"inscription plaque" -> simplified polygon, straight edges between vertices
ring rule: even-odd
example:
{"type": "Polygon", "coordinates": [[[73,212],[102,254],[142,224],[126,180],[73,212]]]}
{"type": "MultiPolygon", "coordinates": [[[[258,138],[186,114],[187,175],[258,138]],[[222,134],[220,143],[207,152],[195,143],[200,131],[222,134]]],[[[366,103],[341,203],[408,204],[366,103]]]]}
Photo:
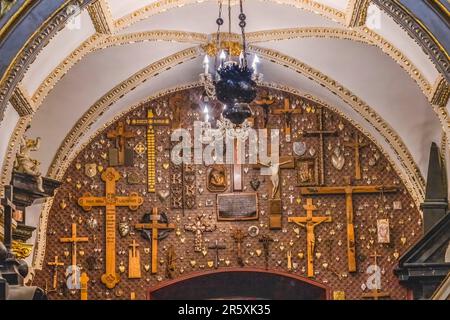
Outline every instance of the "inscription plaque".
{"type": "Polygon", "coordinates": [[[257,220],[259,215],[258,210],[258,199],[256,193],[237,193],[232,194],[223,194],[217,195],[217,217],[219,221],[230,221],[253,220],[257,220]]]}

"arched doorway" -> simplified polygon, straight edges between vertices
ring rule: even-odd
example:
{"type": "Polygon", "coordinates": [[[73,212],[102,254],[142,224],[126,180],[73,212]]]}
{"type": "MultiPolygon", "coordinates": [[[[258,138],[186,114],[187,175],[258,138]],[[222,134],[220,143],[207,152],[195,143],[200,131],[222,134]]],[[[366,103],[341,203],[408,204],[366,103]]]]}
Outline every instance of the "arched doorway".
{"type": "Polygon", "coordinates": [[[148,299],[155,300],[195,300],[218,299],[242,299],[257,300],[261,299],[282,300],[324,300],[329,299],[330,295],[329,288],[321,284],[306,278],[291,274],[275,271],[269,271],[258,269],[227,269],[218,271],[195,273],[175,280],[169,281],[159,286],[151,288],[148,293],[148,299]]]}

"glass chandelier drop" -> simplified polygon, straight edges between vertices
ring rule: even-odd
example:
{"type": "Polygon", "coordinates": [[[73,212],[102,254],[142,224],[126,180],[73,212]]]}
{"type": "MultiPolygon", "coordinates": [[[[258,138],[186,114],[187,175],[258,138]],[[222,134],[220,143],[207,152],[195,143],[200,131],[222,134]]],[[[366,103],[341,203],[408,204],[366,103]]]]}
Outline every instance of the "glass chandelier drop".
{"type": "MultiPolygon", "coordinates": [[[[258,56],[254,56],[251,66],[249,65],[248,60],[247,46],[245,34],[246,20],[246,16],[243,11],[243,0],[239,0],[239,26],[241,30],[241,42],[237,41],[233,41],[233,36],[231,32],[231,1],[228,0],[228,19],[229,23],[227,39],[222,39],[225,35],[221,34],[221,28],[224,23],[222,16],[223,5],[221,0],[219,3],[219,15],[216,21],[217,27],[218,25],[215,43],[211,43],[204,47],[206,55],[203,61],[204,72],[200,76],[201,82],[205,89],[206,94],[211,101],[216,100],[220,101],[223,105],[223,110],[221,114],[221,119],[216,121],[218,129],[229,136],[231,131],[237,137],[242,138],[250,126],[247,120],[252,114],[249,104],[256,98],[257,85],[262,81],[262,74],[258,73],[257,69],[259,61],[258,56]]],[[[207,106],[204,110],[206,122],[210,121],[207,106]]]]}

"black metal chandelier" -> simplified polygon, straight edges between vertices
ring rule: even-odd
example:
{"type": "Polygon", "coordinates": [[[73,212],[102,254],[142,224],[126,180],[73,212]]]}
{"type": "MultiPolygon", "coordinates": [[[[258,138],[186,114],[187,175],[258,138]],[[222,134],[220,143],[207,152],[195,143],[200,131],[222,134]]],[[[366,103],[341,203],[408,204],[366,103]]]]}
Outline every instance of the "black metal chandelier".
{"type": "Polygon", "coordinates": [[[221,28],[224,23],[222,16],[222,1],[219,2],[219,15],[216,21],[218,27],[217,32],[216,44],[212,45],[207,53],[204,61],[205,73],[201,75],[201,78],[209,97],[217,100],[224,104],[224,108],[222,114],[223,118],[229,120],[233,125],[238,126],[243,124],[252,114],[249,104],[256,98],[257,82],[262,79],[262,75],[258,74],[256,70],[259,60],[256,55],[251,66],[249,66],[247,58],[247,47],[245,34],[246,20],[246,16],[243,11],[243,0],[239,0],[240,13],[238,17],[242,43],[240,44],[231,41],[232,37],[231,32],[231,7],[230,0],[228,0],[228,12],[229,24],[228,41],[222,41],[221,28]],[[208,55],[214,55],[214,75],[209,73],[209,60],[208,55]],[[240,54],[236,54],[239,50],[240,54]]]}

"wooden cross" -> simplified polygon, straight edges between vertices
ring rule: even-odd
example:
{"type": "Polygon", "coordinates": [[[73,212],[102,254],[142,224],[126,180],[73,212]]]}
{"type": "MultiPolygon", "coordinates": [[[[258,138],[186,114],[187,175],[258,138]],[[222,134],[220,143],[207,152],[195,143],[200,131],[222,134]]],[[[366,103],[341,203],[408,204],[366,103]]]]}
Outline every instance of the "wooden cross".
{"type": "Polygon", "coordinates": [[[265,261],[265,269],[268,270],[269,264],[270,245],[271,242],[274,242],[274,239],[267,235],[263,235],[259,240],[260,243],[262,243],[264,251],[265,261]]]}
{"type": "Polygon", "coordinates": [[[262,128],[267,128],[269,117],[270,106],[275,103],[275,99],[274,99],[271,97],[266,95],[259,100],[257,100],[256,99],[255,104],[262,107],[263,108],[264,116],[264,127],[262,128]]]}
{"type": "Polygon", "coordinates": [[[64,266],[64,263],[60,262],[59,263],[58,256],[55,256],[55,260],[52,262],[48,262],[47,264],[48,266],[52,266],[54,267],[53,282],[53,289],[57,290],[57,285],[58,271],[58,267],[60,266],[64,266]]]}
{"type": "Polygon", "coordinates": [[[215,240],[215,244],[208,247],[210,249],[216,250],[215,251],[215,257],[214,268],[217,269],[218,269],[219,265],[219,259],[220,261],[219,254],[219,250],[223,250],[227,248],[226,247],[225,245],[220,245],[218,244],[218,240],[215,240]]]}
{"type": "MultiPolygon", "coordinates": [[[[370,292],[362,294],[362,298],[367,299],[379,300],[381,298],[386,298],[390,297],[390,293],[381,291],[381,288],[375,288],[370,291],[370,292]]],[[[381,255],[377,254],[377,252],[375,249],[374,254],[370,255],[370,257],[374,258],[374,265],[378,267],[378,257],[381,257],[381,255]]]]}
{"type": "Polygon", "coordinates": [[[203,246],[203,233],[206,232],[212,232],[216,230],[218,226],[209,224],[203,221],[206,216],[207,215],[201,215],[197,216],[196,221],[190,224],[184,226],[185,231],[193,232],[195,234],[194,243],[194,251],[196,252],[200,252],[204,249],[203,246]]]}
{"type": "Polygon", "coordinates": [[[128,166],[132,166],[133,164],[132,152],[126,148],[126,139],[133,138],[137,135],[134,132],[126,130],[124,121],[120,121],[118,124],[116,129],[111,131],[107,132],[107,138],[115,140],[115,148],[110,149],[109,156],[109,165],[112,166],[124,165],[128,166]]]}
{"type": "Polygon", "coordinates": [[[323,117],[323,110],[322,106],[317,108],[318,112],[317,118],[318,122],[318,130],[309,131],[305,131],[303,135],[306,137],[310,137],[319,136],[319,153],[320,151],[319,157],[320,181],[320,185],[324,185],[325,181],[324,166],[324,136],[333,136],[337,135],[337,130],[324,130],[323,117]]]}
{"type": "Polygon", "coordinates": [[[147,119],[131,119],[131,125],[140,126],[147,126],[147,133],[146,137],[147,141],[147,145],[148,177],[148,192],[153,193],[157,192],[155,187],[156,181],[156,161],[155,157],[156,153],[155,142],[155,126],[169,126],[170,119],[166,118],[156,118],[153,113],[153,109],[147,109],[147,119]]]}
{"type": "Polygon", "coordinates": [[[167,249],[166,266],[166,277],[173,280],[176,267],[176,262],[175,264],[176,258],[176,253],[175,249],[173,245],[170,245],[168,251],[167,249]]]}
{"type": "Polygon", "coordinates": [[[129,259],[128,274],[128,278],[131,279],[140,279],[141,277],[141,273],[140,254],[138,249],[139,245],[135,242],[137,241],[133,240],[132,244],[129,245],[129,259]]]}
{"type": "Polygon", "coordinates": [[[116,196],[116,182],[120,179],[120,175],[118,171],[111,167],[108,167],[102,174],[102,179],[105,183],[105,197],[93,197],[90,193],[86,193],[78,200],[78,204],[86,211],[90,211],[94,207],[106,207],[105,220],[105,241],[106,245],[105,256],[105,272],[101,278],[102,283],[106,285],[106,288],[113,289],[120,280],[119,276],[116,272],[116,261],[115,257],[116,247],[116,240],[115,236],[116,232],[116,207],[128,207],[130,210],[135,211],[143,204],[143,198],[134,192],[127,196],[116,196]]]}
{"type": "Polygon", "coordinates": [[[354,221],[353,198],[353,194],[387,193],[391,193],[399,191],[396,187],[374,186],[350,186],[350,179],[347,180],[348,186],[324,187],[304,187],[300,189],[302,195],[332,195],[345,194],[346,198],[347,233],[348,268],[349,272],[356,272],[356,255],[355,240],[354,221]]]}
{"type": "Polygon", "coordinates": [[[354,149],[354,154],[355,160],[354,158],[355,164],[355,179],[360,181],[361,177],[361,173],[360,154],[360,149],[367,147],[369,145],[366,143],[360,143],[360,136],[356,133],[354,140],[355,141],[348,142],[344,142],[344,146],[349,147],[354,149]]]}
{"type": "MultiPolygon", "coordinates": [[[[71,244],[72,252],[71,256],[72,260],[71,267],[72,265],[72,275],[74,274],[78,268],[77,263],[77,243],[82,242],[88,242],[90,238],[86,237],[77,237],[77,225],[76,223],[72,223],[72,233],[70,238],[60,238],[60,242],[63,243],[69,243],[71,244]]],[[[72,280],[75,288],[77,284],[77,277],[75,276],[71,276],[72,280]]]]}
{"type": "Polygon", "coordinates": [[[159,240],[158,236],[159,230],[171,230],[175,229],[175,225],[171,223],[163,223],[159,222],[160,216],[158,215],[158,211],[157,207],[152,209],[151,222],[149,223],[139,223],[134,226],[136,230],[150,230],[151,232],[152,241],[151,248],[152,252],[151,271],[152,275],[157,273],[157,267],[158,263],[157,259],[158,255],[158,240],[159,240]]]}
{"type": "Polygon", "coordinates": [[[80,300],[86,301],[87,299],[88,301],[88,283],[90,279],[89,278],[87,274],[85,272],[81,274],[80,281],[80,300]]]}
{"type": "Polygon", "coordinates": [[[295,109],[291,107],[290,101],[287,97],[284,101],[284,108],[282,109],[274,109],[272,113],[276,115],[284,115],[285,122],[285,126],[284,131],[285,129],[285,134],[286,142],[290,142],[291,140],[291,132],[292,130],[291,125],[292,115],[295,114],[301,114],[301,109],[295,109]]]}
{"type": "Polygon", "coordinates": [[[233,232],[232,236],[235,241],[235,242],[237,245],[237,259],[238,263],[242,268],[244,265],[244,264],[242,256],[242,244],[245,237],[247,237],[247,235],[240,229],[238,229],[233,232]]]}
{"type": "Polygon", "coordinates": [[[307,236],[307,273],[308,277],[314,277],[314,255],[315,239],[314,228],[318,225],[324,222],[331,222],[333,218],[329,217],[314,217],[312,213],[318,209],[314,206],[311,198],[307,198],[307,204],[303,206],[307,213],[307,217],[289,217],[287,222],[292,222],[302,227],[306,228],[307,236]]]}
{"type": "Polygon", "coordinates": [[[282,207],[281,198],[280,177],[280,173],[282,169],[295,169],[295,161],[294,157],[290,156],[280,156],[278,163],[272,164],[273,163],[265,164],[260,163],[252,166],[255,169],[268,168],[269,172],[271,176],[270,178],[272,183],[272,191],[271,198],[269,201],[269,228],[273,230],[278,230],[282,228],[282,207]]]}

